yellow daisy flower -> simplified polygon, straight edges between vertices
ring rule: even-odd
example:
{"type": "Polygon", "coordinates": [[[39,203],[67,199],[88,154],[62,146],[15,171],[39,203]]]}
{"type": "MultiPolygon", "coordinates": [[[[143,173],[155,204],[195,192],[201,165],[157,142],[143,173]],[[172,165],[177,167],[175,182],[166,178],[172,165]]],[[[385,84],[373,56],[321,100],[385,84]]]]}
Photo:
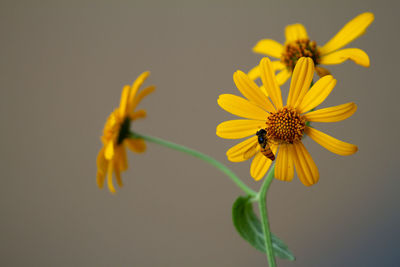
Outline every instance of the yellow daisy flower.
{"type": "MultiPolygon", "coordinates": [[[[253,49],[253,52],[258,53],[281,59],[272,63],[273,71],[280,71],[277,75],[277,80],[279,85],[284,84],[292,74],[295,64],[300,57],[311,57],[316,65],[315,69],[320,78],[331,73],[328,70],[318,65],[330,65],[339,64],[349,59],[362,66],[366,67],[370,67],[370,61],[368,56],[363,50],[356,48],[352,48],[340,49],[365,33],[368,26],[373,22],[374,18],[373,13],[367,12],[359,15],[346,24],[337,34],[322,47],[317,46],[316,42],[309,39],[306,29],[302,24],[298,24],[288,25],[285,29],[286,42],[284,46],[274,40],[268,39],[260,40],[253,49]]],[[[254,80],[260,77],[260,67],[257,66],[249,71],[249,77],[254,80]]]]}
{"type": "Polygon", "coordinates": [[[226,154],[229,160],[233,162],[241,162],[254,156],[250,169],[251,176],[256,180],[262,179],[272,163],[267,154],[261,152],[261,143],[258,136],[259,130],[263,129],[264,137],[267,141],[265,149],[270,148],[273,154],[277,155],[276,160],[275,177],[280,180],[289,181],[294,177],[294,165],[299,178],[304,185],[311,186],[319,181],[319,173],[316,165],[302,142],[305,133],[319,144],[334,153],[344,156],[354,154],[357,150],[357,146],[340,141],[307,125],[307,122],[337,122],[348,118],[356,111],[357,107],[354,103],[347,103],[342,105],[311,111],[324,101],[336,84],[336,80],[331,75],[327,75],[320,79],[309,89],[313,78],[314,70],[314,64],[312,58],[302,57],[295,66],[286,105],[283,105],[281,93],[273,68],[273,63],[267,58],[263,58],[260,63],[260,70],[263,87],[258,87],[254,81],[241,71],[234,72],[233,78],[236,85],[245,98],[229,94],[220,95],[218,101],[221,108],[233,114],[247,119],[225,121],[217,126],[216,134],[220,137],[228,139],[239,139],[251,136],[251,137],[229,149],[226,154]]]}
{"type": "Polygon", "coordinates": [[[133,139],[127,138],[129,134],[131,122],[137,119],[146,117],[146,110],[135,110],[140,101],[146,96],[155,90],[155,86],[150,86],[146,88],[139,93],[137,93],[140,87],[149,75],[149,72],[143,72],[136,80],[132,86],[127,85],[123,88],[119,107],[110,114],[106,122],[101,139],[103,146],[98,154],[97,161],[97,183],[99,188],[103,188],[106,174],[107,176],[107,182],[110,192],[115,193],[115,189],[112,178],[114,172],[118,186],[122,187],[121,172],[126,170],[128,167],[127,157],[125,148],[126,146],[136,153],[143,153],[146,149],[146,143],[141,139],[133,139]]]}

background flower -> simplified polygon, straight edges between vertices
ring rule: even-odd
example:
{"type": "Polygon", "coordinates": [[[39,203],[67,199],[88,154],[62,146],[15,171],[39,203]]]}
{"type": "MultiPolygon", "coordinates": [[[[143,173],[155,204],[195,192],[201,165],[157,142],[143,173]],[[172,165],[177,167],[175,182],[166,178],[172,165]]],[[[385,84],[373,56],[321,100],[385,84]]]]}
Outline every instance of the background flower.
{"type": "Polygon", "coordinates": [[[294,165],[300,179],[304,185],[309,186],[319,182],[319,173],[316,165],[302,142],[304,134],[309,135],[316,142],[330,151],[339,155],[351,155],[357,151],[357,146],[340,141],[311,127],[306,126],[306,122],[335,122],[343,120],[351,116],[357,109],[356,105],[352,103],[311,111],[324,101],[337,83],[330,74],[318,80],[309,90],[314,72],[314,64],[312,59],[308,57],[301,57],[294,70],[286,106],[283,105],[281,91],[276,80],[272,65],[268,58],[263,58],[260,63],[261,78],[267,95],[244,73],[240,71],[234,72],[234,81],[238,89],[247,99],[227,94],[219,96],[218,103],[223,109],[233,114],[248,119],[227,121],[218,125],[216,133],[222,138],[237,139],[252,136],[231,148],[227,152],[228,159],[234,162],[244,161],[250,158],[244,154],[254,156],[250,169],[251,176],[256,180],[262,179],[271,165],[272,161],[261,153],[255,133],[260,129],[265,129],[268,142],[274,154],[277,152],[275,174],[276,179],[287,181],[291,181],[294,175],[294,165]]]}
{"type": "MultiPolygon", "coordinates": [[[[374,13],[367,12],[359,15],[346,24],[341,30],[322,47],[318,47],[316,42],[310,39],[305,28],[302,24],[298,24],[288,25],[285,29],[286,40],[284,45],[270,39],[264,39],[259,41],[253,49],[254,52],[281,59],[277,61],[272,62],[273,71],[280,71],[277,76],[278,85],[283,85],[292,74],[294,66],[300,57],[308,57],[312,58],[316,67],[316,71],[321,77],[330,73],[329,71],[319,65],[328,65],[339,64],[347,60],[351,60],[360,65],[368,68],[370,64],[369,56],[362,50],[357,48],[352,48],[340,49],[363,34],[374,19],[374,13]]],[[[260,69],[257,65],[249,73],[250,78],[253,79],[260,77],[260,69]]]]}

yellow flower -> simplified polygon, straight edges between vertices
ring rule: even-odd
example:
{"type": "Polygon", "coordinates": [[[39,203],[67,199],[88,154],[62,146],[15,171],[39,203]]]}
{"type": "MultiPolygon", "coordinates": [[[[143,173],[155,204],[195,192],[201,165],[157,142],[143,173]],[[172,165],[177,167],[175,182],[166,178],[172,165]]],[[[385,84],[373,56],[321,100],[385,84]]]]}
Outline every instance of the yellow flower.
{"type": "Polygon", "coordinates": [[[127,85],[123,88],[119,107],[112,112],[109,116],[104,127],[103,134],[101,138],[103,145],[102,149],[99,151],[97,159],[97,183],[100,188],[103,188],[106,174],[107,176],[107,182],[110,192],[115,193],[115,188],[112,180],[113,172],[119,186],[122,187],[121,172],[126,170],[128,167],[127,157],[125,148],[126,146],[136,153],[143,153],[146,149],[146,143],[141,139],[133,139],[127,138],[130,130],[130,123],[137,119],[146,117],[146,110],[135,110],[140,101],[146,96],[155,90],[155,86],[150,86],[138,93],[139,88],[150,74],[149,72],[143,72],[136,80],[132,86],[127,85]]]}
{"type": "Polygon", "coordinates": [[[228,139],[239,139],[251,136],[251,137],[229,149],[226,154],[229,160],[233,162],[242,162],[254,155],[250,170],[251,176],[256,180],[262,179],[273,162],[263,154],[256,134],[260,129],[264,129],[265,137],[271,150],[276,155],[275,177],[280,180],[289,181],[294,177],[294,165],[299,178],[304,185],[309,186],[315,184],[319,179],[319,173],[316,165],[302,142],[305,133],[319,144],[334,153],[344,156],[354,154],[357,150],[357,146],[340,141],[307,125],[306,122],[335,122],[343,120],[349,117],[356,111],[357,107],[354,103],[347,103],[342,105],[311,111],[324,101],[336,84],[336,80],[330,75],[325,76],[319,80],[309,89],[314,74],[314,64],[312,58],[302,57],[298,62],[294,70],[286,106],[283,105],[281,92],[274,74],[273,65],[268,58],[263,58],[260,63],[261,78],[264,86],[260,87],[244,73],[240,70],[234,73],[233,78],[236,85],[245,98],[229,94],[220,95],[218,101],[221,108],[233,114],[247,119],[225,121],[217,126],[216,134],[220,137],[228,139]]]}
{"type": "MultiPolygon", "coordinates": [[[[292,74],[293,69],[297,61],[301,57],[311,57],[316,65],[316,72],[321,77],[330,74],[328,70],[318,65],[330,65],[339,64],[349,59],[362,66],[366,67],[370,67],[370,61],[368,56],[363,50],[356,48],[339,49],[345,46],[365,33],[368,26],[373,22],[374,18],[373,13],[367,12],[359,15],[346,24],[335,36],[322,47],[317,46],[316,41],[310,41],[305,27],[301,24],[288,25],[285,29],[286,43],[283,45],[271,39],[264,39],[259,41],[253,49],[253,52],[258,53],[281,59],[272,62],[272,66],[275,71],[280,71],[277,75],[277,80],[279,85],[284,84],[292,74]]],[[[254,80],[260,77],[260,67],[257,66],[249,71],[249,77],[254,80]]]]}

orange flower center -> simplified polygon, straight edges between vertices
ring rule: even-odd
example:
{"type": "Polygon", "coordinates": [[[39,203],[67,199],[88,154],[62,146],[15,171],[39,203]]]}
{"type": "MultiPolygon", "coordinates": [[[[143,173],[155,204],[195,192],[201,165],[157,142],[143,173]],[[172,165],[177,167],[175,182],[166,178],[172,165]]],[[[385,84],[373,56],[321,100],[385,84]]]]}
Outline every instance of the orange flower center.
{"type": "Polygon", "coordinates": [[[318,51],[316,42],[308,39],[301,39],[286,44],[284,53],[282,54],[281,61],[284,64],[291,70],[293,70],[299,58],[304,57],[311,57],[313,60],[315,65],[318,65],[320,61],[320,56],[318,51]]]}
{"type": "Polygon", "coordinates": [[[298,113],[294,108],[285,107],[275,113],[271,113],[267,119],[266,124],[266,134],[269,141],[273,143],[280,144],[284,143],[288,144],[292,144],[300,141],[303,135],[305,129],[306,123],[305,118],[298,113]]]}

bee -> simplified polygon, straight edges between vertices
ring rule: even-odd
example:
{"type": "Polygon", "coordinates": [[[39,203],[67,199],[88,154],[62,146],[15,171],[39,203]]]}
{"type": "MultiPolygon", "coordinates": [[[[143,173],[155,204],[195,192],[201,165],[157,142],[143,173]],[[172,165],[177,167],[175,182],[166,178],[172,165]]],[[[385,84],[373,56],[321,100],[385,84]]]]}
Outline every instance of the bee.
{"type": "Polygon", "coordinates": [[[265,156],[272,161],[276,160],[275,159],[275,156],[270,147],[268,143],[268,140],[266,136],[266,132],[264,129],[260,129],[256,134],[258,138],[258,143],[256,143],[247,150],[246,150],[244,154],[244,158],[247,159],[251,158],[257,151],[255,149],[257,145],[260,145],[261,149],[260,152],[265,156]]]}

